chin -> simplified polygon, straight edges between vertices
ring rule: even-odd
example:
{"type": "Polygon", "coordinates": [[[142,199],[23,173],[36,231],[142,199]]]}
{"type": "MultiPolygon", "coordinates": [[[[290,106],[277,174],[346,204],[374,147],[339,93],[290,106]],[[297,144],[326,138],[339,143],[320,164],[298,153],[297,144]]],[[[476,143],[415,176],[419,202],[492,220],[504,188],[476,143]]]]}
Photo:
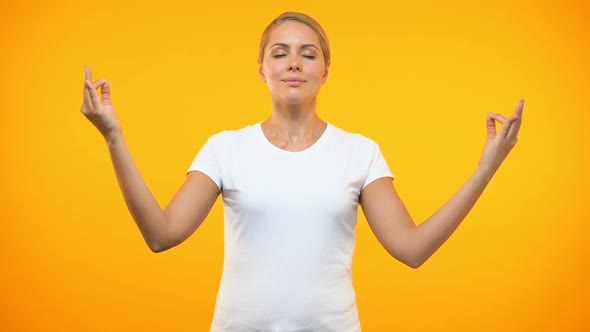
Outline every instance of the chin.
{"type": "Polygon", "coordinates": [[[310,100],[309,99],[302,96],[282,96],[277,98],[276,99],[281,103],[292,105],[303,104],[310,100]]]}
{"type": "Polygon", "coordinates": [[[306,99],[300,98],[286,98],[282,100],[285,104],[292,105],[304,104],[306,101],[306,99]]]}
{"type": "Polygon", "coordinates": [[[281,101],[287,104],[301,104],[308,103],[314,100],[315,99],[315,95],[291,94],[292,95],[287,94],[286,96],[284,95],[279,98],[281,101]]]}

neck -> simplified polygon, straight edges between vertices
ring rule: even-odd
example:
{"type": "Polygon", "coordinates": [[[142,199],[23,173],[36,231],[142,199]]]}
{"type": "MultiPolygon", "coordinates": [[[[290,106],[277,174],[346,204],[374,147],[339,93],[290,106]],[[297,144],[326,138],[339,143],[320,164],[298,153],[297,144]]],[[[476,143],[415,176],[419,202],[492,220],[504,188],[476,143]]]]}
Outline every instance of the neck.
{"type": "Polygon", "coordinates": [[[319,118],[316,113],[316,101],[315,98],[307,103],[297,104],[286,104],[273,101],[273,110],[271,115],[265,122],[268,126],[272,128],[272,132],[276,135],[289,138],[295,141],[317,135],[322,133],[325,127],[324,121],[319,118]]]}

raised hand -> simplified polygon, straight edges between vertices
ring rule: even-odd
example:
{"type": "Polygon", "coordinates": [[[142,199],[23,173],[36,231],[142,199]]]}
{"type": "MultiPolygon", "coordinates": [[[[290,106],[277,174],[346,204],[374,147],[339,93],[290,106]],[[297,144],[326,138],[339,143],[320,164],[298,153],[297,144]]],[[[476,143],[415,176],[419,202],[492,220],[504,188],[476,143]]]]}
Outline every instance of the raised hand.
{"type": "Polygon", "coordinates": [[[483,154],[479,162],[479,166],[494,172],[498,169],[506,157],[515,145],[517,141],[517,137],[522,121],[522,112],[524,104],[524,99],[520,99],[513,114],[507,119],[502,115],[495,113],[489,113],[487,116],[487,139],[483,150],[483,154]],[[500,122],[502,126],[499,133],[496,132],[496,121],[500,122]]]}
{"type": "Polygon", "coordinates": [[[92,76],[90,67],[86,66],[85,69],[85,77],[83,95],[83,102],[81,107],[81,111],[100,132],[107,141],[113,138],[117,135],[121,134],[121,127],[111,103],[110,87],[107,80],[103,79],[92,82],[92,76]],[[97,91],[96,91],[100,86],[102,98],[99,98],[97,91]]]}

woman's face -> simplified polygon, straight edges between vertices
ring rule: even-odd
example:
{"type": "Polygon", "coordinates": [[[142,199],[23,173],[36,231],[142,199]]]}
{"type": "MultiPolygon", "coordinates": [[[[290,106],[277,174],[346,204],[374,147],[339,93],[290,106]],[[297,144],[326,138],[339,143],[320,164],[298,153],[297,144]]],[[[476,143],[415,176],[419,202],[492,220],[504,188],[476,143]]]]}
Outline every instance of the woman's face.
{"type": "Polygon", "coordinates": [[[326,81],[328,72],[320,46],[319,39],[315,32],[305,24],[295,21],[286,21],[275,28],[271,33],[266,47],[264,51],[264,58],[260,70],[261,79],[267,83],[273,99],[277,101],[289,104],[299,104],[310,100],[316,97],[322,84],[326,81]]]}

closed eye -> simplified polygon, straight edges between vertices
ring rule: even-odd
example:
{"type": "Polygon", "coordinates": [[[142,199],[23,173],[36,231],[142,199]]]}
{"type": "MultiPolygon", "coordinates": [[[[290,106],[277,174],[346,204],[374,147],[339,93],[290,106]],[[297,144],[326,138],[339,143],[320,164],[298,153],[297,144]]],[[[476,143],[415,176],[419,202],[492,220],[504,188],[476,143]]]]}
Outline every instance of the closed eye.
{"type": "MultiPolygon", "coordinates": [[[[286,56],[286,54],[279,54],[281,55],[276,55],[272,57],[274,58],[280,58],[286,56]]],[[[316,58],[315,56],[303,55],[303,57],[310,59],[314,59],[316,58]]]]}

